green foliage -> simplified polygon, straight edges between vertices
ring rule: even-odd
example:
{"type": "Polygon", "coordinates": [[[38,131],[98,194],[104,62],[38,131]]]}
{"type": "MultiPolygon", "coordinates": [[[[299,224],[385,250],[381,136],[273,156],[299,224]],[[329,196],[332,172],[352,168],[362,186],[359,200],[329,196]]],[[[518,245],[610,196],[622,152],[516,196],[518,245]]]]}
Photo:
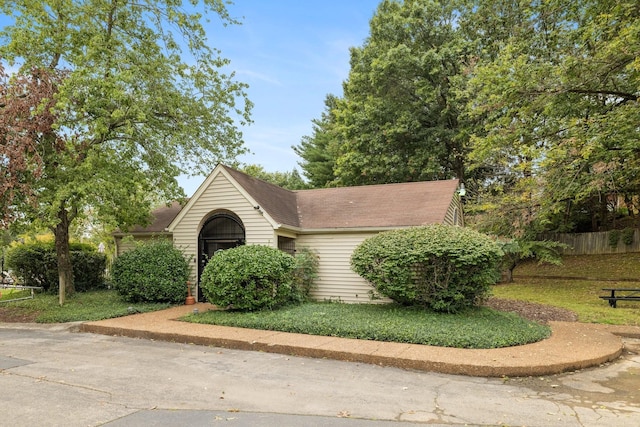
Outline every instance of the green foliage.
{"type": "Polygon", "coordinates": [[[303,158],[302,166],[313,187],[410,181],[456,176],[469,188],[468,206],[483,216],[485,229],[492,228],[490,233],[511,238],[522,237],[529,226],[542,227],[541,231],[582,232],[611,228],[618,219],[609,202],[619,200],[626,204],[625,214],[631,219],[640,206],[640,157],[638,151],[640,105],[637,101],[640,84],[639,48],[640,14],[637,0],[574,0],[528,1],[474,0],[454,2],[423,0],[402,1],[382,0],[370,24],[369,36],[362,45],[351,50],[350,75],[344,83],[344,97],[331,99],[320,120],[314,121],[313,135],[304,138],[295,151],[303,158]]]}
{"type": "Polygon", "coordinates": [[[289,172],[266,172],[263,167],[258,165],[248,165],[241,169],[245,173],[251,176],[289,190],[298,190],[307,188],[307,185],[300,175],[296,168],[289,172]]]}
{"type": "Polygon", "coordinates": [[[67,304],[60,306],[55,296],[50,294],[36,294],[34,299],[3,303],[3,310],[9,313],[15,313],[20,316],[33,315],[37,323],[55,323],[85,321],[93,321],[129,315],[135,313],[141,313],[169,308],[169,304],[151,303],[138,303],[134,304],[124,301],[118,293],[112,290],[101,290],[80,293],[76,293],[67,300],[67,304]]]}
{"type": "Polygon", "coordinates": [[[319,257],[311,248],[304,247],[297,251],[295,257],[295,268],[293,272],[293,282],[298,291],[305,300],[309,299],[311,292],[316,288],[315,281],[318,277],[319,257]]]}
{"type": "Polygon", "coordinates": [[[610,231],[609,232],[608,239],[610,247],[615,248],[618,246],[618,243],[620,239],[620,234],[621,236],[620,230],[615,229],[610,231]]]}
{"type": "Polygon", "coordinates": [[[189,274],[189,264],[179,249],[174,248],[172,242],[167,240],[160,240],[140,244],[135,248],[122,254],[114,261],[111,275],[113,286],[126,301],[140,303],[148,302],[161,303],[178,303],[185,300],[187,293],[187,282],[189,274]]]}
{"type": "Polygon", "coordinates": [[[245,245],[219,252],[209,260],[202,274],[200,285],[207,300],[213,304],[235,310],[242,310],[247,311],[274,308],[291,302],[300,300],[301,296],[293,281],[293,271],[295,267],[295,261],[293,257],[277,249],[259,245],[245,245]]]}
{"type": "Polygon", "coordinates": [[[340,142],[337,134],[333,130],[335,123],[335,115],[333,112],[338,98],[332,95],[328,95],[325,99],[325,109],[320,119],[314,119],[312,122],[312,135],[308,136],[303,136],[299,145],[292,147],[293,149],[303,160],[300,164],[302,168],[311,188],[318,188],[327,187],[335,183],[336,177],[334,172],[339,151],[340,142]]]}
{"type": "Polygon", "coordinates": [[[633,243],[635,231],[633,228],[625,228],[622,232],[621,236],[622,238],[622,242],[626,245],[630,245],[633,243]]]}
{"type": "Polygon", "coordinates": [[[492,53],[480,58],[469,87],[469,113],[483,119],[484,128],[475,130],[472,160],[476,165],[493,169],[493,176],[482,195],[483,200],[496,199],[494,212],[501,215],[514,209],[510,201],[520,201],[516,206],[526,223],[537,218],[548,222],[545,226],[549,230],[578,231],[596,231],[603,226],[609,229],[615,220],[607,203],[613,199],[624,199],[632,213],[640,190],[640,162],[637,153],[639,105],[637,98],[640,76],[638,57],[640,14],[636,0],[576,0],[543,2],[507,3],[489,0],[478,2],[482,6],[461,23],[461,27],[476,27],[476,35],[496,37],[484,52],[492,53]]]}
{"type": "MultiPolygon", "coordinates": [[[[6,256],[6,267],[12,269],[16,275],[20,278],[22,283],[29,286],[41,286],[45,292],[58,291],[58,269],[54,243],[36,242],[18,245],[8,249],[6,256]]],[[[87,244],[74,243],[70,244],[70,253],[77,292],[83,292],[98,289],[105,287],[104,274],[106,263],[106,255],[97,252],[95,247],[87,244]]]]}
{"type": "Polygon", "coordinates": [[[521,262],[527,259],[533,259],[537,260],[539,264],[546,263],[557,265],[562,264],[561,250],[567,248],[567,245],[559,242],[543,240],[543,241],[520,238],[507,241],[499,241],[498,244],[503,252],[503,267],[507,272],[507,282],[513,281],[513,271],[521,262]]]}
{"type": "MultiPolygon", "coordinates": [[[[2,99],[4,117],[7,108],[21,111],[0,147],[0,167],[21,165],[20,173],[2,173],[1,187],[11,177],[10,191],[0,191],[0,218],[10,216],[28,226],[54,228],[61,259],[67,259],[63,244],[78,217],[91,215],[111,226],[127,227],[146,223],[154,196],[164,201],[185,197],[176,179],[179,174],[208,174],[220,162],[234,163],[236,157],[246,151],[238,127],[249,122],[252,105],[245,93],[246,85],[235,80],[232,72],[227,73],[229,63],[207,39],[207,29],[213,31],[238,22],[230,16],[223,1],[209,0],[183,7],[182,3],[167,0],[136,2],[87,1],[27,0],[0,1],[0,11],[10,23],[0,29],[0,64],[12,69],[11,78],[0,78],[0,92],[10,94],[2,99]],[[18,140],[26,141],[24,149],[2,150],[16,146],[18,140]],[[6,196],[14,195],[12,203],[5,203],[6,196]],[[50,91],[38,98],[43,87],[50,91]]],[[[60,264],[62,285],[60,299],[63,304],[65,289],[73,290],[69,265],[60,264]]],[[[1,134],[7,126],[0,126],[1,134]]]]}
{"type": "Polygon", "coordinates": [[[484,235],[466,228],[441,225],[432,225],[384,232],[366,240],[355,249],[352,255],[351,262],[354,271],[369,281],[377,292],[401,304],[426,306],[435,311],[453,313],[461,311],[476,304],[488,294],[490,285],[494,284],[499,278],[498,267],[502,254],[496,243],[484,235]]]}
{"type": "Polygon", "coordinates": [[[304,159],[303,168],[314,186],[378,184],[457,177],[462,178],[464,174],[464,160],[468,147],[469,135],[465,128],[465,116],[461,114],[466,102],[458,96],[467,78],[463,73],[469,62],[470,45],[464,40],[456,23],[458,12],[452,2],[421,0],[402,2],[385,0],[381,2],[370,22],[370,35],[362,46],[351,49],[349,78],[344,82],[344,96],[340,98],[328,98],[325,103],[329,111],[318,121],[314,121],[314,134],[304,139],[295,151],[304,159]]]}
{"type": "Polygon", "coordinates": [[[530,343],[542,340],[550,335],[549,327],[527,321],[513,314],[497,312],[486,308],[478,308],[470,309],[458,314],[441,314],[414,307],[404,307],[394,304],[307,303],[302,305],[286,307],[277,310],[254,313],[242,313],[223,311],[214,311],[188,316],[182,319],[193,322],[327,336],[463,348],[497,348],[530,343]]]}

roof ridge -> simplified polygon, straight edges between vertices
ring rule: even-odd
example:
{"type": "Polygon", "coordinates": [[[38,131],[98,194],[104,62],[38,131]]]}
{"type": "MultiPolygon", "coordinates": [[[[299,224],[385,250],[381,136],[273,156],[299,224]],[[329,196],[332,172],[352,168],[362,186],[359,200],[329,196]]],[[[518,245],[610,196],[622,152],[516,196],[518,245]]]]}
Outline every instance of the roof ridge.
{"type": "Polygon", "coordinates": [[[260,184],[264,184],[278,189],[279,190],[288,192],[295,193],[295,191],[287,189],[278,185],[262,179],[253,176],[247,173],[230,167],[223,164],[220,165],[233,175],[234,174],[240,174],[249,179],[254,181],[258,181],[260,184]]]}
{"type": "Polygon", "coordinates": [[[293,226],[299,226],[300,221],[297,207],[298,203],[296,192],[284,188],[277,185],[252,176],[244,172],[239,171],[225,165],[221,165],[226,172],[245,190],[272,219],[278,223],[293,226]]]}
{"type": "Polygon", "coordinates": [[[295,190],[293,192],[297,193],[335,190],[344,189],[357,189],[379,187],[384,187],[404,185],[431,184],[436,184],[445,182],[454,181],[458,180],[458,178],[451,178],[447,179],[418,181],[414,181],[393,183],[366,184],[351,186],[327,187],[307,189],[295,190]]]}

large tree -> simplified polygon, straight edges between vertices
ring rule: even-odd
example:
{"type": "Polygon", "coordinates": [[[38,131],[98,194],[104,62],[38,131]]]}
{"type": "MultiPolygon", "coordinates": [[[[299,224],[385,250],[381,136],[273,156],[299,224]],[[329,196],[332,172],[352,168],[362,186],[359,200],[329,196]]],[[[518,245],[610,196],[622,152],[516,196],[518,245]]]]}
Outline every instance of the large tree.
{"type": "Polygon", "coordinates": [[[640,150],[638,145],[640,114],[639,94],[640,84],[640,3],[630,0],[551,0],[543,2],[529,2],[500,43],[500,48],[493,57],[485,58],[474,71],[472,110],[486,121],[484,132],[475,134],[473,160],[496,171],[489,185],[496,200],[494,212],[519,211],[510,225],[528,226],[537,221],[536,227],[573,231],[581,227],[590,230],[613,226],[617,201],[626,200],[631,214],[639,208],[634,203],[640,193],[640,150]]]}
{"type": "Polygon", "coordinates": [[[425,0],[407,0],[403,2],[383,0],[370,23],[370,34],[363,46],[351,49],[351,68],[348,79],[343,85],[344,95],[332,102],[329,121],[317,122],[313,139],[306,139],[298,149],[299,153],[306,161],[305,170],[311,170],[312,162],[322,167],[331,163],[323,156],[315,156],[318,147],[330,145],[318,138],[328,136],[339,143],[339,149],[326,151],[325,155],[335,155],[333,170],[335,185],[353,185],[464,177],[464,161],[468,138],[461,128],[461,108],[465,104],[458,98],[460,85],[464,85],[468,45],[462,37],[456,22],[457,10],[453,2],[425,0]]]}
{"type": "Polygon", "coordinates": [[[333,111],[338,98],[333,95],[328,95],[325,99],[325,110],[322,114],[320,119],[314,119],[312,122],[313,126],[312,135],[303,136],[299,145],[292,147],[296,153],[302,158],[300,165],[309,181],[309,186],[313,188],[319,188],[334,185],[336,181],[335,168],[340,146],[339,135],[333,131],[335,123],[335,118],[333,111]]]}
{"type": "Polygon", "coordinates": [[[234,23],[221,0],[193,1],[184,6],[181,1],[122,0],[50,1],[21,0],[0,2],[0,11],[14,20],[0,32],[0,58],[14,72],[2,80],[0,108],[4,115],[11,112],[12,123],[0,136],[0,174],[4,179],[0,197],[3,226],[17,222],[49,227],[55,235],[60,281],[60,304],[64,303],[65,293],[73,292],[73,278],[69,257],[69,226],[88,206],[94,214],[125,227],[147,219],[151,202],[159,197],[168,201],[184,195],[175,178],[182,172],[198,173],[208,171],[219,161],[232,161],[243,149],[240,132],[233,120],[248,121],[251,104],[246,98],[243,86],[221,70],[229,64],[216,49],[209,47],[201,19],[208,14],[216,16],[222,26],[234,23]]]}

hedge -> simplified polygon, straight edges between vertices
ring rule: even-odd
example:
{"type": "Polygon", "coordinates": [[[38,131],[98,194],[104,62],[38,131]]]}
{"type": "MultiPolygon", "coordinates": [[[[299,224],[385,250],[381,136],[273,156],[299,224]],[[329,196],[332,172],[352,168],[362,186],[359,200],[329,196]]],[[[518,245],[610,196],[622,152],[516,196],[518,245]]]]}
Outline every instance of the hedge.
{"type": "MultiPolygon", "coordinates": [[[[55,247],[52,242],[36,242],[23,244],[10,248],[7,252],[5,258],[7,268],[13,270],[23,284],[29,286],[41,286],[45,292],[58,292],[59,277],[55,247]]],[[[104,275],[106,264],[106,258],[105,254],[97,252],[96,248],[88,244],[70,243],[70,256],[73,270],[75,290],[81,292],[97,289],[106,288],[104,275]]]]}

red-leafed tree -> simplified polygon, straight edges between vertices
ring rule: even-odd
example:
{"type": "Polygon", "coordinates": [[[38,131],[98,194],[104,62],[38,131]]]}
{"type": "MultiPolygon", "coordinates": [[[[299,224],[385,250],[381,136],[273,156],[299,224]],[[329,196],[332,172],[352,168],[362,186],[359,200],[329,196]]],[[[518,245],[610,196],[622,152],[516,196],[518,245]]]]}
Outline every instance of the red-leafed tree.
{"type": "Polygon", "coordinates": [[[52,111],[57,86],[64,73],[52,74],[46,69],[33,69],[27,74],[8,75],[0,63],[0,189],[0,228],[7,228],[9,224],[20,216],[19,206],[23,204],[34,204],[36,200],[34,187],[43,174],[46,152],[58,152],[64,149],[64,141],[54,131],[55,116],[52,111]]]}

